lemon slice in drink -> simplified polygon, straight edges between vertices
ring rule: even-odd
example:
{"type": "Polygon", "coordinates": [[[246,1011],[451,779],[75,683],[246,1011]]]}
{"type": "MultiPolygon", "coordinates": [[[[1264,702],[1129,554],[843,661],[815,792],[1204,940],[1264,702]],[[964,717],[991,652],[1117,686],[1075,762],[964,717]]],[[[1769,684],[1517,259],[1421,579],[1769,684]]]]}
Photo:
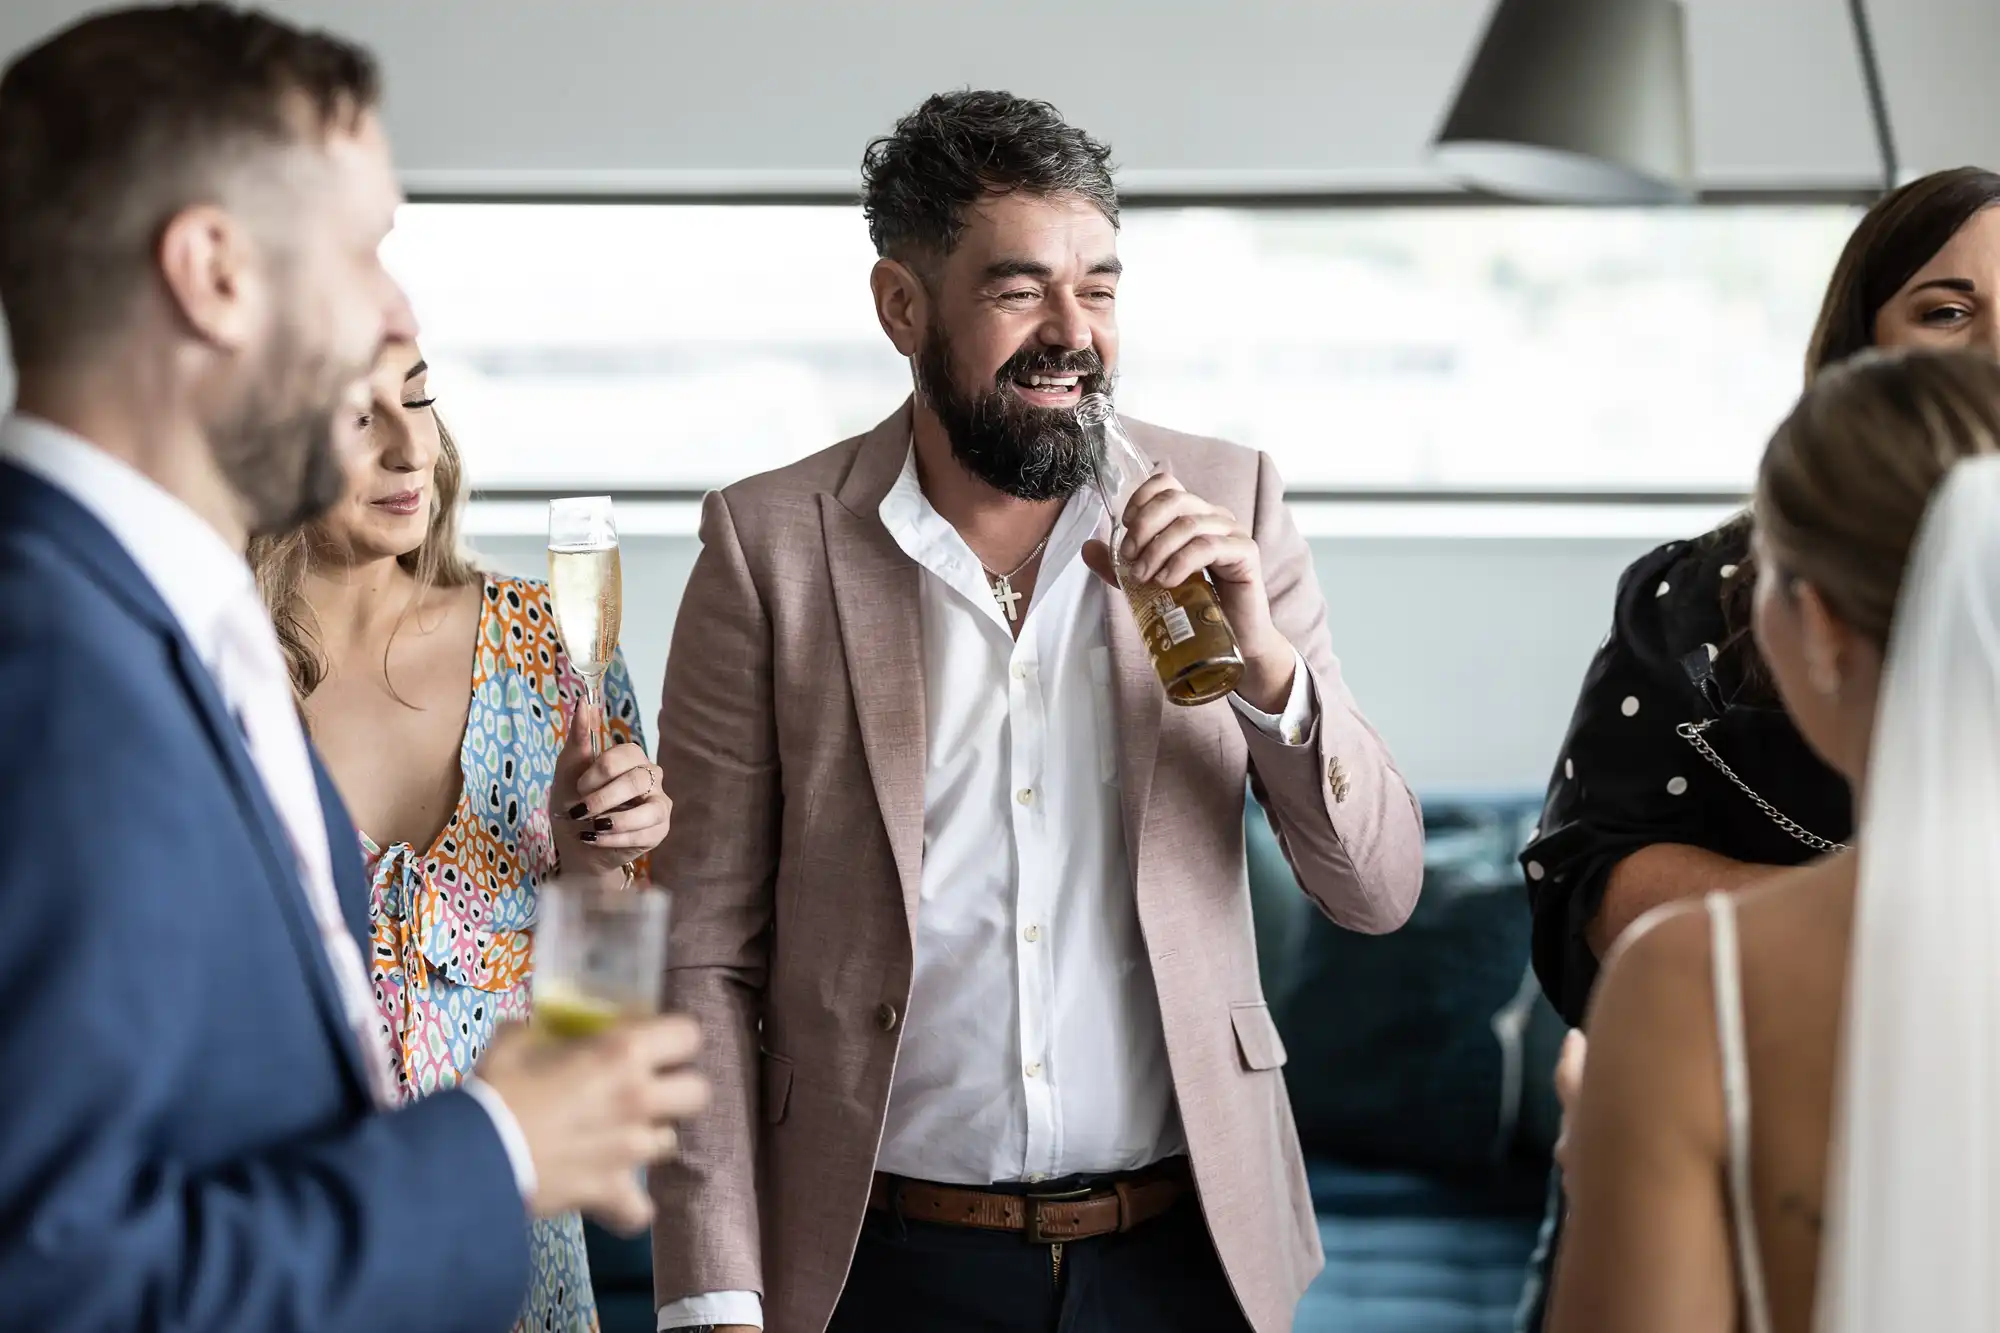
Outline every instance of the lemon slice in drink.
{"type": "Polygon", "coordinates": [[[571,987],[558,983],[538,986],[533,999],[533,1026],[551,1038],[566,1040],[594,1036],[616,1025],[621,1016],[618,1007],[611,1002],[595,998],[571,987]]]}

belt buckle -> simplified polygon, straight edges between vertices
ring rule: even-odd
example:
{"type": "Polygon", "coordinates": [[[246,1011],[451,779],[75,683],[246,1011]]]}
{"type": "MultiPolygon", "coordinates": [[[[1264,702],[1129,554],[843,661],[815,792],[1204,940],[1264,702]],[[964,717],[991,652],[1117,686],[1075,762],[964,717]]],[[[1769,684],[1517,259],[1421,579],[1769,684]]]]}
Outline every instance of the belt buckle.
{"type": "Polygon", "coordinates": [[[1074,1240],[1075,1236],[1050,1236],[1043,1230],[1041,1204],[1049,1202],[1075,1202],[1089,1199],[1096,1191],[1088,1186],[1075,1190],[1051,1193],[1031,1193],[1024,1196],[1024,1230],[1027,1244],[1053,1245],[1064,1244],[1074,1240]]]}

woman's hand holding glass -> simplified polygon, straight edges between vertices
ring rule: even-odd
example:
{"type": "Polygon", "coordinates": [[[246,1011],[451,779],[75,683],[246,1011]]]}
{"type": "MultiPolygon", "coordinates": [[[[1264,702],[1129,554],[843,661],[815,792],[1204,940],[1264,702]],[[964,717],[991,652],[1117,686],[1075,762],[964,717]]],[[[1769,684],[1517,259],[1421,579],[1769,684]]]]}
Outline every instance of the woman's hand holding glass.
{"type": "Polygon", "coordinates": [[[628,743],[611,746],[601,754],[595,753],[602,722],[594,705],[580,701],[573,710],[565,746],[558,757],[549,799],[549,815],[565,882],[581,887],[620,888],[628,882],[627,867],[664,841],[670,826],[671,802],[662,789],[661,772],[640,747],[628,743]]]}

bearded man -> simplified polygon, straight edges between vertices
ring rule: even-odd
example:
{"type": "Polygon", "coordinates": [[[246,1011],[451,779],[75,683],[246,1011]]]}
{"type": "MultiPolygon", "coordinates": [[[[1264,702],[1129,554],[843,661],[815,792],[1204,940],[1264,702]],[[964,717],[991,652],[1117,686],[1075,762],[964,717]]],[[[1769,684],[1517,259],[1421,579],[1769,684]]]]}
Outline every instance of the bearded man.
{"type": "Polygon", "coordinates": [[[1162,466],[1125,508],[1130,571],[1169,584],[1206,570],[1240,642],[1245,671],[1228,703],[1170,708],[1113,570],[1080,399],[1115,387],[1118,206],[1105,148],[1043,104],[992,91],[931,97],[864,157],[876,315],[914,375],[915,395],[872,432],[709,497],[666,673],[660,757],[677,820],[654,873],[675,893],[670,1002],[701,1021],[716,1098],[684,1131],[681,1160],[654,1172],[659,1327],[869,1330],[1285,1330],[1322,1257],[1280,1066],[1286,1059],[1258,980],[1244,865],[1244,785],[1248,776],[1306,893],[1343,926],[1381,933],[1406,919],[1420,887],[1421,829],[1415,802],[1341,681],[1312,564],[1268,457],[1125,419],[1132,439],[1162,466]]]}
{"type": "Polygon", "coordinates": [[[368,373],[383,345],[415,338],[414,315],[378,254],[400,199],[368,52],[251,10],[204,2],[97,10],[15,57],[0,74],[0,294],[19,393],[0,421],[0,1047],[0,1326],[46,1332],[201,1330],[205,1333],[491,1333],[514,1322],[530,1280],[530,1219],[580,1210],[636,1231],[652,1212],[633,1170],[671,1146],[671,1118],[700,1102],[692,1024],[665,1017],[554,1050],[518,1026],[501,1031],[461,1085],[402,1107],[365,961],[370,891],[353,826],[300,721],[280,644],[244,554],[248,539],[307,523],[343,496],[340,420],[368,410],[368,373]]]}

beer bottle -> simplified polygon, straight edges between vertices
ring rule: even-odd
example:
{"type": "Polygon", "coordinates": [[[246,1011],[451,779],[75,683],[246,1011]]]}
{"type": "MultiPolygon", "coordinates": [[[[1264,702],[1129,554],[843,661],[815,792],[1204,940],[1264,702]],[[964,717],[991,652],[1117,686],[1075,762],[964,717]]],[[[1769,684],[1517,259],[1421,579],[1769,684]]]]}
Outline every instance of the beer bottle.
{"type": "Polygon", "coordinates": [[[1219,699],[1230,693],[1240,680],[1245,666],[1236,637],[1228,623],[1207,572],[1203,569],[1171,589],[1132,577],[1120,553],[1126,533],[1125,512],[1135,492],[1154,473],[1154,465],[1125,433],[1106,395],[1099,393],[1085,396],[1074,411],[1093,450],[1097,488],[1111,522],[1111,547],[1115,570],[1170,702],[1188,707],[1219,699]]]}

